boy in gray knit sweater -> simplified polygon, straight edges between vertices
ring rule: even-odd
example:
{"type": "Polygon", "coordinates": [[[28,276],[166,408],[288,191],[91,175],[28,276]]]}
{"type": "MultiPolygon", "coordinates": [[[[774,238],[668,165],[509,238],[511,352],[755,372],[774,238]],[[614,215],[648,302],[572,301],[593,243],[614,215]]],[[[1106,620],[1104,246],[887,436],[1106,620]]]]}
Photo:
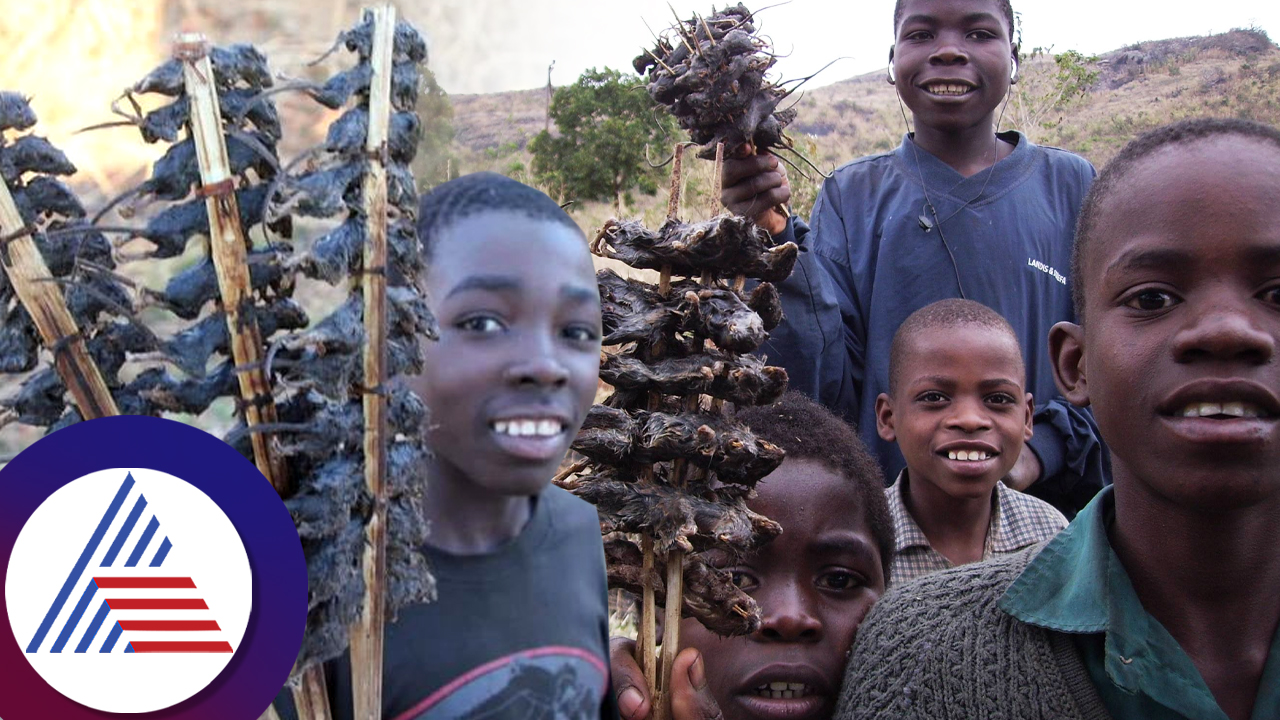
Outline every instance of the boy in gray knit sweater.
{"type": "Polygon", "coordinates": [[[1280,206],[1280,130],[1238,120],[1196,120],[1157,129],[1128,145],[1095,181],[1080,216],[1072,275],[1078,324],[1059,323],[1049,337],[1058,387],[1075,406],[1090,406],[1112,454],[1115,485],[1099,494],[1068,527],[1039,550],[941,572],[896,588],[881,599],[859,630],[836,715],[840,718],[1106,718],[1260,720],[1280,718],[1280,206]]]}

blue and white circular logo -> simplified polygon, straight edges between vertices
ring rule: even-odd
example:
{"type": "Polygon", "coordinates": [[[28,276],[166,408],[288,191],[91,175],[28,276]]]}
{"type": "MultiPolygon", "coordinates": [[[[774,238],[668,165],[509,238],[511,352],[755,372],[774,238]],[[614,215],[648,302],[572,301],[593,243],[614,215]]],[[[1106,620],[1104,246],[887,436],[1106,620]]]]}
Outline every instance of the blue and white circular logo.
{"type": "Polygon", "coordinates": [[[135,713],[164,709],[189,698],[208,686],[230,662],[245,633],[252,605],[252,578],[243,543],[230,520],[206,494],[178,477],[147,468],[118,468],[95,472],[70,482],[48,497],[24,525],[12,552],[4,589],[11,628],[32,667],[57,691],[83,705],[108,712],[135,713]]]}

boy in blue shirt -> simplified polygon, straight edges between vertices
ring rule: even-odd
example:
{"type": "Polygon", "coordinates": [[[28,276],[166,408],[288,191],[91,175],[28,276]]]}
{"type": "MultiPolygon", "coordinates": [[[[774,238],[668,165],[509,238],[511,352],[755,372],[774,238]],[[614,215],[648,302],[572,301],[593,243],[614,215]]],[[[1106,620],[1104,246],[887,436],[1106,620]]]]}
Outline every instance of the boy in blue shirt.
{"type": "Polygon", "coordinates": [[[1057,400],[1045,340],[1054,322],[1072,319],[1068,269],[1076,216],[1095,171],[1087,161],[1066,151],[1036,146],[1018,132],[993,133],[997,115],[1017,74],[1013,11],[1008,0],[899,0],[895,12],[895,35],[889,79],[914,117],[915,127],[897,150],[847,163],[822,185],[808,224],[769,209],[789,201],[790,189],[776,157],[768,154],[725,160],[723,202],[732,212],[752,216],[782,240],[797,240],[805,250],[791,279],[780,287],[786,318],[763,349],[772,360],[788,369],[791,385],[853,421],[892,479],[906,466],[899,450],[876,434],[875,400],[888,389],[888,363],[893,334],[910,313],[934,301],[958,297],[979,301],[1008,319],[1026,353],[1027,389],[1042,401],[1034,439],[1009,476],[1010,484],[1051,502],[1070,517],[1103,485],[1103,455],[1086,415],[1057,400]]]}

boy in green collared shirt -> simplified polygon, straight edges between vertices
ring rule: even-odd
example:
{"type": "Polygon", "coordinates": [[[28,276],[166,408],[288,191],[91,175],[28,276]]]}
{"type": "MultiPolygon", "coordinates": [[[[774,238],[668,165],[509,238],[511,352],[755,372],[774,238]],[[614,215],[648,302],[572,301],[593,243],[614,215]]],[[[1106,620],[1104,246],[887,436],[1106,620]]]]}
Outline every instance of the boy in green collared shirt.
{"type": "Polygon", "coordinates": [[[1049,337],[1059,387],[1073,404],[1091,407],[1113,455],[1114,482],[1041,550],[936,574],[888,593],[861,625],[836,717],[971,718],[1188,718],[1194,720],[1264,720],[1280,718],[1280,147],[1280,130],[1235,120],[1198,120],[1165,127],[1133,141],[1098,178],[1082,210],[1074,257],[1075,299],[1080,325],[1060,323],[1049,337]]]}

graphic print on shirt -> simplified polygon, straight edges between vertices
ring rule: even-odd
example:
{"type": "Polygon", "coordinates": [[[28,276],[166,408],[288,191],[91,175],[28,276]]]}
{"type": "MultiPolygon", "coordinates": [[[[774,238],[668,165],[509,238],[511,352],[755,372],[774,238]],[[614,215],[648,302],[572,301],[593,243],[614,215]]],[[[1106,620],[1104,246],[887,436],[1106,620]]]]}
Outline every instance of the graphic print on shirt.
{"type": "Polygon", "coordinates": [[[252,605],[250,568],[244,547],[232,523],[207,495],[179,478],[153,470],[133,468],[100,471],[75,480],[48,497],[25,524],[14,547],[7,573],[6,598],[13,633],[35,671],[62,695],[94,709],[119,713],[149,712],[169,707],[195,695],[215,680],[230,661],[243,639],[252,605]]]}
{"type": "Polygon", "coordinates": [[[1035,269],[1048,275],[1062,285],[1067,285],[1067,278],[1055,268],[1041,261],[1029,257],[1027,261],[1027,266],[1035,269]]]}
{"type": "Polygon", "coordinates": [[[593,720],[599,717],[603,694],[607,689],[607,671],[601,659],[581,649],[564,647],[546,647],[512,654],[476,668],[443,687],[414,708],[399,716],[396,720],[593,720]]]}

